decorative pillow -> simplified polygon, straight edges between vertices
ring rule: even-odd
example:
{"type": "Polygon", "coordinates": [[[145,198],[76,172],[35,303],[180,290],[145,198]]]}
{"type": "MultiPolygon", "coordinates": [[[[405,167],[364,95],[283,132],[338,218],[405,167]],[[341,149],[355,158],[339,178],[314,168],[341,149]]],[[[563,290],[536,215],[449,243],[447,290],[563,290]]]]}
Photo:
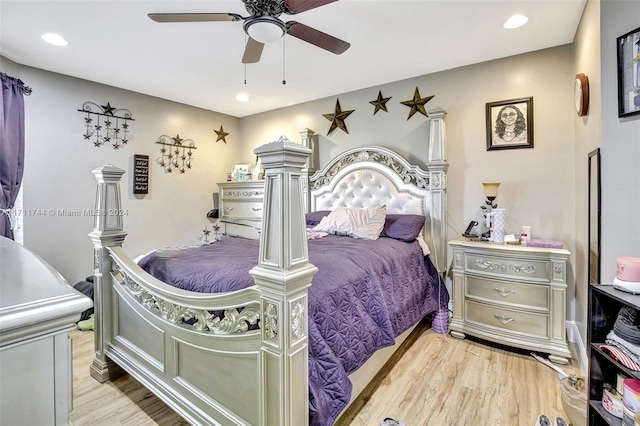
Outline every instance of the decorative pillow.
{"type": "Polygon", "coordinates": [[[391,214],[387,215],[381,235],[383,237],[387,237],[407,242],[413,241],[418,237],[424,226],[425,222],[425,217],[421,215],[409,214],[391,214]]]}
{"type": "Polygon", "coordinates": [[[374,207],[358,209],[350,208],[338,208],[332,211],[328,215],[321,219],[320,223],[313,228],[314,231],[325,232],[337,235],[346,235],[354,238],[374,240],[378,239],[383,229],[386,215],[386,205],[374,207]]]}
{"type": "Polygon", "coordinates": [[[308,213],[305,215],[306,221],[306,225],[309,226],[315,226],[319,224],[322,219],[326,216],[332,212],[329,210],[324,210],[322,211],[317,211],[308,213]]]}

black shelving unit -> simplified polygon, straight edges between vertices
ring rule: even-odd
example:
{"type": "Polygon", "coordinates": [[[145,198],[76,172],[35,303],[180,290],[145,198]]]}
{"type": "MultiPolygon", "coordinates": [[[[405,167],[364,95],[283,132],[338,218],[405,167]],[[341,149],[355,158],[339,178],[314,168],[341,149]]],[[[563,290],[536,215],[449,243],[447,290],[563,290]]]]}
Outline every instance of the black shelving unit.
{"type": "Polygon", "coordinates": [[[613,416],[602,407],[603,384],[607,383],[615,385],[618,373],[627,378],[633,378],[640,379],[640,373],[629,369],[599,348],[600,345],[605,344],[607,334],[612,330],[620,309],[624,307],[632,307],[640,311],[640,295],[634,295],[614,289],[612,285],[589,285],[588,328],[589,373],[588,382],[589,395],[588,418],[589,426],[600,425],[607,425],[618,426],[622,424],[622,420],[613,416]]]}

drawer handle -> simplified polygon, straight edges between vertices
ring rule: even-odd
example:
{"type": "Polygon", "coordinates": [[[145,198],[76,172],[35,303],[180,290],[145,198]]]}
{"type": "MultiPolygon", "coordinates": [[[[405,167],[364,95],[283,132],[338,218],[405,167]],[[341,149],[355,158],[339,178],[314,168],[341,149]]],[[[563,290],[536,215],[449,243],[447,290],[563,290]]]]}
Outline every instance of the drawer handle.
{"type": "Polygon", "coordinates": [[[262,209],[263,208],[258,208],[254,207],[253,209],[252,207],[252,210],[258,212],[256,211],[261,211],[262,209]]]}
{"type": "Polygon", "coordinates": [[[514,319],[514,318],[509,317],[505,317],[501,315],[494,315],[494,319],[495,318],[500,322],[503,324],[507,324],[515,320],[514,319]]]}
{"type": "Polygon", "coordinates": [[[229,211],[233,210],[233,207],[226,207],[225,211],[226,210],[229,211]]]}
{"type": "Polygon", "coordinates": [[[510,265],[509,268],[514,271],[518,273],[529,274],[533,274],[537,271],[536,270],[534,266],[526,265],[528,266],[518,265],[510,265]]]}
{"type": "Polygon", "coordinates": [[[506,268],[505,265],[495,262],[488,261],[481,259],[476,259],[475,264],[478,268],[482,269],[486,269],[491,271],[496,270],[503,270],[503,272],[506,268]]]}
{"type": "Polygon", "coordinates": [[[515,291],[511,290],[506,290],[502,288],[494,288],[494,291],[504,297],[507,297],[511,295],[515,295],[515,291]]]}

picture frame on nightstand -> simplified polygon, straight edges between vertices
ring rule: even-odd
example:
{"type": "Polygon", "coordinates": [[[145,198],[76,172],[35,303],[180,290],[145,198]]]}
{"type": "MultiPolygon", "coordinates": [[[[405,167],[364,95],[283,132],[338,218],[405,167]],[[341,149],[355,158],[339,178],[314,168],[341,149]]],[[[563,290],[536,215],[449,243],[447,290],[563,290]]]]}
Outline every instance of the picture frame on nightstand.
{"type": "Polygon", "coordinates": [[[233,165],[232,172],[232,180],[235,181],[244,181],[249,179],[249,164],[247,163],[238,163],[233,165]]]}

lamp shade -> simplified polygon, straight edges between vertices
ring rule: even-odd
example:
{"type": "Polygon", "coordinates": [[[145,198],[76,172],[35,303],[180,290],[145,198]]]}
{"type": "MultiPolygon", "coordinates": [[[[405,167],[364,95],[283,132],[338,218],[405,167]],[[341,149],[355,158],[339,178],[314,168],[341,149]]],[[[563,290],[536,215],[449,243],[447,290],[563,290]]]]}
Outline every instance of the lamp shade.
{"type": "Polygon", "coordinates": [[[492,183],[482,183],[483,187],[483,191],[484,195],[488,198],[492,197],[495,199],[497,196],[500,183],[494,183],[496,182],[492,183]]]}

